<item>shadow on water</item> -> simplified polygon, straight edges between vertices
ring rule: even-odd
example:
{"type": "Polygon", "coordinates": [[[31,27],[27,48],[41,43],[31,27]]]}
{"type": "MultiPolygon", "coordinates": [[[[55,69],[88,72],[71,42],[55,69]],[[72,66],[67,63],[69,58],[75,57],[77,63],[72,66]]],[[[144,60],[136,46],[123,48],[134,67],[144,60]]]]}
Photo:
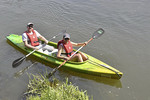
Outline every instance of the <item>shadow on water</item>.
{"type": "MultiPolygon", "coordinates": [[[[91,80],[101,83],[108,85],[113,86],[117,88],[122,88],[122,85],[120,80],[119,80],[108,78],[95,76],[87,74],[75,72],[74,71],[66,70],[67,69],[64,70],[60,68],[59,70],[66,73],[71,74],[71,75],[83,78],[90,80],[91,80]]],[[[52,68],[54,68],[58,66],[59,65],[53,65],[48,62],[42,61],[44,60],[38,59],[38,58],[31,55],[32,56],[30,56],[25,60],[31,60],[33,62],[37,62],[37,61],[43,64],[52,68]]],[[[28,54],[27,53],[20,50],[13,45],[8,41],[7,40],[8,44],[9,44],[24,54],[28,54]]],[[[29,66],[24,69],[22,70],[27,70],[29,66]]],[[[17,74],[23,74],[21,72],[17,74]]]]}

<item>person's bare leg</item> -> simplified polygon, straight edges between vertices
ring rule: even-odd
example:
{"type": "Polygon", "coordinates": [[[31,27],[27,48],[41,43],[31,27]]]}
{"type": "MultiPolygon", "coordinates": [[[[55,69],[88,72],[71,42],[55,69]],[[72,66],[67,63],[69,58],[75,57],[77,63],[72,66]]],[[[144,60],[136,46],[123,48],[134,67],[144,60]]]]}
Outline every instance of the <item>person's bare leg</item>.
{"type": "Polygon", "coordinates": [[[86,61],[88,58],[86,55],[80,52],[79,54],[82,56],[83,61],[86,61]]]}
{"type": "Polygon", "coordinates": [[[80,62],[83,62],[82,56],[80,54],[76,54],[69,60],[72,60],[77,59],[79,63],[80,62]]]}

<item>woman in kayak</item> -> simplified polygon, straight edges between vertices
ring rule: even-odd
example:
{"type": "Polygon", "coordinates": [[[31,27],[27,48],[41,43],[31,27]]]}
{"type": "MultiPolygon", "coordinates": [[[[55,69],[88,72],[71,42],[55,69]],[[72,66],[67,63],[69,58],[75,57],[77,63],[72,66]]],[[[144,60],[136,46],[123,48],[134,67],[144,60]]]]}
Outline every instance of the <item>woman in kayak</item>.
{"type": "Polygon", "coordinates": [[[83,43],[75,43],[70,41],[70,35],[66,33],[66,34],[63,35],[63,40],[60,40],[57,45],[58,50],[57,57],[58,58],[68,60],[72,60],[70,61],[74,60],[72,61],[77,60],[78,62],[82,62],[86,60],[87,60],[87,56],[86,56],[82,53],[81,52],[76,54],[72,57],[70,59],[70,56],[74,53],[73,50],[73,46],[77,46],[75,47],[79,46],[83,46],[85,44],[86,46],[87,42],[83,43]]]}
{"type": "Polygon", "coordinates": [[[45,46],[43,48],[39,50],[40,46],[41,48],[42,46],[39,41],[38,38],[39,38],[45,42],[47,44],[48,44],[48,40],[40,34],[35,30],[33,28],[33,23],[28,23],[27,26],[27,31],[25,31],[22,35],[22,39],[24,43],[25,46],[29,48],[35,49],[41,52],[46,51],[44,50],[48,50],[50,52],[54,50],[54,47],[53,46],[45,45],[46,46],[42,45],[45,46]]]}

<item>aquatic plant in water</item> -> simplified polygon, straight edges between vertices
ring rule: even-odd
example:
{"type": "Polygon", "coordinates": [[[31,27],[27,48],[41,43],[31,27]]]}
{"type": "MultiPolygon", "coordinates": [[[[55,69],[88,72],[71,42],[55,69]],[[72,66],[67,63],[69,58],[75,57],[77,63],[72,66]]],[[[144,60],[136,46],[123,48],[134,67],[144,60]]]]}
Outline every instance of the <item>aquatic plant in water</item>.
{"type": "MultiPolygon", "coordinates": [[[[29,74],[29,80],[28,89],[26,93],[24,93],[26,96],[27,100],[89,100],[89,96],[87,95],[87,91],[79,90],[78,86],[74,86],[71,82],[68,82],[68,78],[66,78],[66,82],[62,82],[62,83],[57,80],[57,79],[53,77],[53,81],[51,83],[48,79],[41,75],[35,75],[31,74],[30,76],[29,74]]],[[[92,98],[90,99],[92,100],[92,98]]]]}

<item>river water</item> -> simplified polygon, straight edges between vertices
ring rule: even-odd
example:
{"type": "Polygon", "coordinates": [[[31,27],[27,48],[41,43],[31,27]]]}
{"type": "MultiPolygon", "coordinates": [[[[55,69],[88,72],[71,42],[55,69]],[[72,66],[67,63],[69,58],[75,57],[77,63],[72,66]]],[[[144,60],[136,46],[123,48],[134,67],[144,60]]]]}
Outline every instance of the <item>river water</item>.
{"type": "MultiPolygon", "coordinates": [[[[55,75],[58,79],[62,80],[66,79],[63,77],[68,77],[71,82],[75,85],[79,86],[80,89],[87,90],[88,94],[92,96],[94,100],[150,100],[150,87],[149,89],[150,82],[149,78],[150,64],[150,53],[148,53],[150,50],[150,36],[149,32],[150,26],[150,9],[149,11],[150,4],[150,0],[82,0],[0,0],[0,57],[0,100],[21,100],[22,97],[27,88],[28,80],[28,76],[26,73],[30,73],[37,74],[40,72],[51,71],[53,69],[40,63],[35,64],[29,69],[23,74],[19,77],[15,78],[14,74],[32,63],[30,59],[23,62],[20,66],[16,68],[12,68],[12,62],[16,59],[24,55],[18,51],[8,44],[5,37],[11,33],[20,34],[20,35],[26,30],[26,26],[28,22],[33,22],[36,30],[48,39],[65,29],[71,34],[72,41],[77,42],[82,42],[86,41],[91,38],[94,31],[101,27],[105,30],[105,34],[98,39],[94,40],[81,50],[82,51],[94,57],[99,59],[121,71],[124,73],[123,77],[119,80],[99,78],[93,76],[83,75],[61,71],[57,71],[55,75]]],[[[61,36],[52,41],[56,42],[61,39],[61,36]]]]}

